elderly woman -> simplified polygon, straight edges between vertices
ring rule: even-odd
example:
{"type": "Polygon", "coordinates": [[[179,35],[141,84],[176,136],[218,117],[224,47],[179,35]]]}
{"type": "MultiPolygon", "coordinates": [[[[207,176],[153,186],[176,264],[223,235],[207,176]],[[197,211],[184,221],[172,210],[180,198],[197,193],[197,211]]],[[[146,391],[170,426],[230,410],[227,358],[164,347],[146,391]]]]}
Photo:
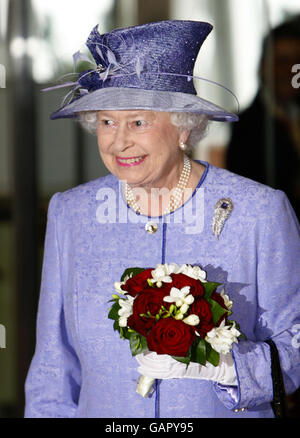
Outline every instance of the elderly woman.
{"type": "MultiPolygon", "coordinates": [[[[187,21],[167,21],[116,30],[102,36],[95,27],[86,42],[97,65],[79,74],[78,81],[72,84],[75,94],[68,103],[51,117],[76,117],[92,132],[97,133],[100,156],[111,174],[52,197],[49,207],[41,291],[38,314],[36,351],[26,381],[26,417],[274,417],[271,405],[276,387],[269,339],[274,341],[278,348],[286,392],[291,393],[299,386],[299,347],[297,331],[299,319],[299,225],[285,194],[234,174],[188,157],[188,149],[204,135],[209,120],[236,121],[236,116],[197,96],[191,79],[194,63],[202,43],[213,27],[207,23],[187,21]],[[221,283],[233,304],[233,316],[247,338],[233,344],[231,352],[220,355],[218,366],[194,364],[188,367],[169,356],[149,351],[132,358],[128,344],[113,329],[112,321],[106,317],[114,285],[128,267],[154,268],[160,264],[200,266],[206,273],[207,280],[221,283]],[[154,394],[143,398],[135,389],[140,374],[156,379],[154,394]]],[[[75,60],[85,58],[77,52],[75,60]]]]}

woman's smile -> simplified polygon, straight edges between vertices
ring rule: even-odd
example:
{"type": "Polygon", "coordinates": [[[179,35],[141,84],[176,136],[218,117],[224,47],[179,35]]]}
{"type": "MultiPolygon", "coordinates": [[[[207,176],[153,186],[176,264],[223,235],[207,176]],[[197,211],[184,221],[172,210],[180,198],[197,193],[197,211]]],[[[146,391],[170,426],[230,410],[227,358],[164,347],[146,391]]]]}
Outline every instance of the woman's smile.
{"type": "Polygon", "coordinates": [[[116,159],[118,165],[121,166],[129,167],[130,166],[136,166],[142,163],[146,159],[147,155],[140,155],[142,156],[128,157],[125,158],[117,156],[116,159]]]}

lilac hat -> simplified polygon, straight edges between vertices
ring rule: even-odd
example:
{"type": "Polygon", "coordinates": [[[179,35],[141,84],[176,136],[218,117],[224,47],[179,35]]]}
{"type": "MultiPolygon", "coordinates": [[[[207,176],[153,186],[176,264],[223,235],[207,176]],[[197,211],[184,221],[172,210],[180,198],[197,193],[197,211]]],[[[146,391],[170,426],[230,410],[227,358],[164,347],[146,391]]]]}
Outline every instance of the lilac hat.
{"type": "Polygon", "coordinates": [[[127,110],[136,109],[173,112],[188,112],[208,115],[210,119],[218,121],[237,121],[238,117],[222,108],[198,96],[193,83],[193,69],[199,51],[205,39],[212,29],[212,25],[205,22],[173,20],[157,22],[115,30],[102,35],[98,31],[98,25],[93,29],[86,43],[93,57],[94,61],[79,52],[73,55],[75,68],[78,61],[85,61],[92,64],[92,68],[79,73],[77,81],[51,87],[44,90],[68,86],[72,87],[66,98],[70,100],[50,116],[53,119],[68,117],[76,117],[81,111],[114,110],[127,110]]]}

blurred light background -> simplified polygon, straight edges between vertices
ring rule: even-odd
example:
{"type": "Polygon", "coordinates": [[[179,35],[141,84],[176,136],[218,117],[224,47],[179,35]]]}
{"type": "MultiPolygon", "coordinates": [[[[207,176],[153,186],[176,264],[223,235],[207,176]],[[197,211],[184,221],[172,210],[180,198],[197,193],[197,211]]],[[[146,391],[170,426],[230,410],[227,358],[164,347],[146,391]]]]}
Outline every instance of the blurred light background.
{"type": "MultiPolygon", "coordinates": [[[[63,76],[73,71],[72,55],[78,50],[85,51],[84,44],[91,29],[98,23],[102,32],[121,27],[168,19],[186,19],[208,21],[214,25],[214,29],[204,44],[198,57],[194,74],[220,83],[234,92],[238,99],[241,112],[250,105],[259,90],[258,71],[263,39],[269,30],[296,14],[300,13],[300,0],[73,0],[0,0],[0,322],[6,329],[6,348],[0,348],[0,417],[22,417],[24,406],[24,381],[35,347],[35,325],[47,208],[50,197],[55,193],[106,174],[106,170],[98,157],[96,139],[83,131],[72,120],[49,121],[49,114],[59,107],[64,95],[61,90],[41,94],[41,89],[54,84],[63,76]]],[[[207,136],[195,152],[195,158],[203,159],[222,167],[226,166],[226,150],[231,134],[231,126],[213,122],[207,136]]],[[[236,113],[238,103],[222,88],[198,80],[196,86],[202,96],[236,113]]],[[[300,415],[299,398],[289,398],[290,415],[300,415]]]]}

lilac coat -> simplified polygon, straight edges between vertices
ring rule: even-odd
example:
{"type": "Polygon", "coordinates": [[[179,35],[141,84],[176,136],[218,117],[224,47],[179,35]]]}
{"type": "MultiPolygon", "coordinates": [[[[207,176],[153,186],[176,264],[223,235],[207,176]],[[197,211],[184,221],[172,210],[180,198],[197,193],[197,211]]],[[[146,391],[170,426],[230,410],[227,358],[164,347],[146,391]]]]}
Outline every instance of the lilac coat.
{"type": "Polygon", "coordinates": [[[126,206],[117,178],[111,174],[53,196],[49,207],[41,290],[37,322],[37,346],[26,380],[26,417],[155,417],[155,394],[146,400],[135,392],[138,375],[136,359],[131,356],[128,341],[121,340],[107,316],[114,285],[128,266],[154,267],[160,262],[199,265],[208,272],[208,280],[224,283],[226,292],[234,302],[232,319],[238,320],[247,340],[234,344],[233,355],[238,379],[238,388],[222,386],[210,381],[187,379],[162,380],[159,384],[160,417],[271,417],[272,384],[269,346],[263,341],[271,337],[277,344],[283,369],[286,391],[291,394],[300,385],[300,314],[300,251],[299,224],[285,194],[229,172],[204,163],[206,170],[190,200],[173,214],[151,220],[158,224],[157,233],[146,233],[145,224],[150,218],[137,215],[126,206]],[[213,234],[212,225],[215,203],[222,198],[231,198],[235,208],[224,224],[219,239],[213,234]]]}

